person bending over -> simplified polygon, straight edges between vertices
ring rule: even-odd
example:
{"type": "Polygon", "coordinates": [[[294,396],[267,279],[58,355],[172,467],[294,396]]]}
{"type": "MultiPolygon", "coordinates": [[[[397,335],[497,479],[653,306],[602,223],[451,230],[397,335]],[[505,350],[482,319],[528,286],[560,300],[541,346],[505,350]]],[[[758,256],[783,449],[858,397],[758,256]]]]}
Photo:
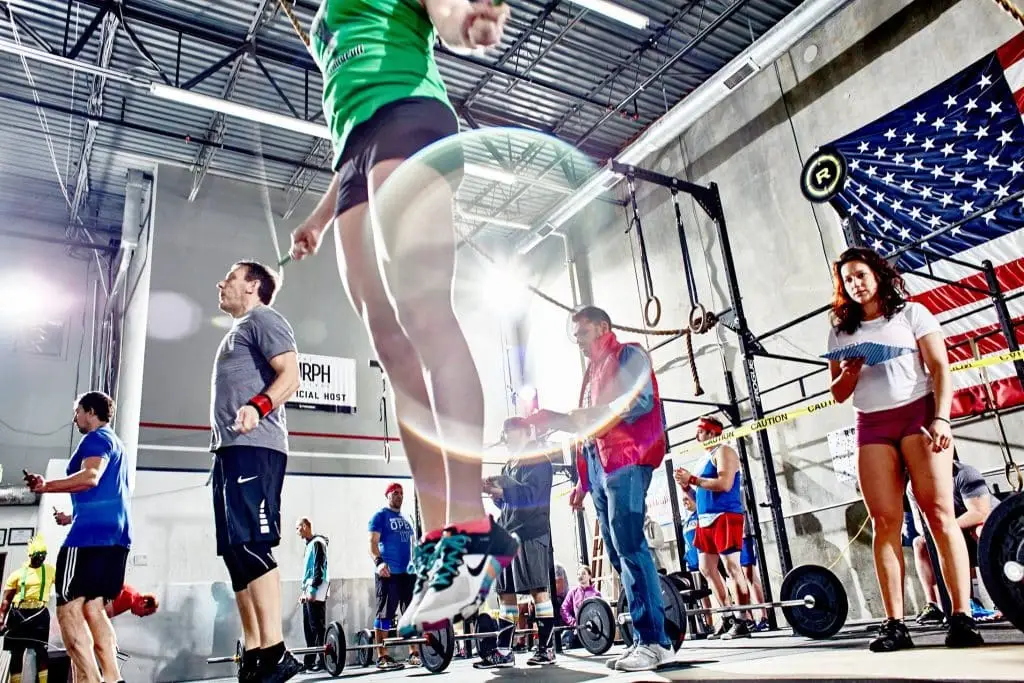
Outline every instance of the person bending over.
{"type": "MultiPolygon", "coordinates": [[[[744,506],[739,459],[734,449],[725,443],[705,448],[708,454],[698,468],[700,475],[695,475],[684,468],[677,468],[673,476],[686,497],[694,500],[698,521],[693,543],[699,551],[700,569],[720,604],[724,606],[732,604],[718,563],[721,559],[728,577],[733,583],[738,608],[750,604],[749,586],[740,563],[744,532],[744,506]]],[[[714,636],[731,639],[750,636],[754,624],[749,609],[724,616],[720,627],[714,636]]],[[[704,442],[722,435],[724,426],[716,417],[706,416],[700,419],[696,432],[697,441],[704,442]]]]}
{"type": "Polygon", "coordinates": [[[564,625],[571,628],[562,631],[563,647],[567,649],[578,647],[580,642],[574,630],[578,623],[579,612],[583,602],[592,597],[601,597],[601,593],[594,587],[590,567],[581,564],[577,572],[577,585],[570,589],[562,605],[560,614],[564,625]]]}
{"type": "MultiPolygon", "coordinates": [[[[370,541],[370,555],[376,568],[374,577],[377,606],[375,625],[375,643],[379,644],[377,668],[381,670],[394,670],[403,668],[402,664],[391,659],[383,642],[388,633],[394,626],[394,618],[401,611],[408,610],[412,600],[416,577],[409,573],[412,540],[414,535],[413,526],[401,511],[404,500],[404,490],[400,483],[394,482],[387,487],[385,493],[387,505],[373,515],[369,523],[370,541]]],[[[416,646],[410,646],[409,663],[413,666],[420,665],[416,646]]]]}
{"type": "Polygon", "coordinates": [[[80,396],[76,402],[73,423],[83,436],[69,462],[65,478],[47,481],[40,475],[26,473],[26,482],[35,493],[70,493],[73,511],[71,517],[54,509],[54,520],[71,526],[58,554],[56,569],[57,618],[64,644],[70,657],[76,683],[112,682],[121,680],[116,653],[116,637],[104,605],[118,596],[122,589],[131,539],[128,475],[122,442],[109,425],[114,416],[114,400],[102,392],[90,391],[80,396]]]}
{"type": "Polygon", "coordinates": [[[285,404],[299,386],[296,342],[291,326],[271,305],[280,286],[276,273],[256,261],[235,262],[225,278],[217,284],[219,308],[233,318],[232,325],[217,349],[212,375],[211,400],[211,450],[214,454],[212,495],[218,556],[222,557],[231,580],[242,625],[245,649],[238,680],[283,683],[301,670],[301,664],[285,649],[282,630],[280,575],[273,550],[281,540],[281,496],[287,464],[288,443],[285,404]]]}
{"type": "MultiPolygon", "coordinates": [[[[303,610],[303,620],[305,640],[308,647],[320,646],[324,645],[326,634],[326,602],[330,587],[327,551],[329,541],[325,535],[313,534],[310,520],[304,516],[296,523],[296,532],[306,543],[303,563],[304,571],[300,599],[303,610]]],[[[322,654],[306,654],[303,664],[304,669],[308,671],[320,671],[323,667],[323,658],[322,654]]]]}
{"type": "Polygon", "coordinates": [[[970,614],[970,566],[967,548],[954,512],[951,423],[952,383],[943,334],[936,318],[921,304],[908,301],[902,276],[882,257],[871,249],[855,248],[846,250],[833,265],[832,329],[828,339],[829,351],[868,341],[906,350],[901,356],[867,367],[862,357],[830,362],[832,396],[840,404],[851,399],[856,415],[857,464],[861,493],[873,525],[874,561],[886,617],[878,637],[870,643],[871,652],[889,652],[913,646],[904,622],[904,567],[901,539],[904,493],[908,476],[916,499],[936,544],[943,578],[950,594],[953,609],[945,644],[950,647],[979,646],[983,641],[970,614]]]}
{"type": "Polygon", "coordinates": [[[552,566],[550,515],[550,501],[553,478],[553,467],[546,453],[525,453],[531,442],[531,427],[524,418],[513,417],[504,420],[503,435],[510,457],[503,466],[500,475],[483,480],[483,490],[501,510],[500,523],[505,529],[519,538],[521,545],[519,553],[497,579],[495,589],[499,597],[500,608],[497,647],[474,664],[475,668],[505,667],[514,665],[512,643],[519,614],[517,595],[531,595],[538,624],[537,652],[527,661],[527,665],[547,665],[555,662],[552,638],[554,611],[550,589],[552,566]]]}
{"type": "Polygon", "coordinates": [[[649,358],[641,345],[621,343],[612,331],[611,319],[603,309],[587,305],[572,315],[574,339],[587,361],[580,393],[579,408],[566,416],[543,409],[529,419],[542,426],[578,433],[587,440],[576,461],[580,481],[569,496],[572,508],[581,509],[587,492],[591,494],[610,563],[619,574],[627,597],[635,635],[633,646],[622,657],[608,660],[608,667],[625,671],[651,671],[675,657],[664,626],[664,611],[659,578],[644,533],[646,497],[655,468],[660,466],[666,453],[665,424],[657,383],[649,358]]]}
{"type": "Polygon", "coordinates": [[[28,558],[21,567],[7,578],[0,607],[0,633],[3,637],[3,649],[10,652],[9,683],[22,683],[23,662],[26,651],[34,650],[38,683],[48,683],[48,655],[47,644],[49,639],[50,619],[48,604],[53,588],[56,572],[55,567],[45,563],[47,547],[42,535],[37,535],[28,543],[28,558]]]}
{"type": "MultiPolygon", "coordinates": [[[[978,565],[978,536],[992,509],[993,498],[984,477],[976,468],[960,461],[954,448],[953,457],[953,482],[954,512],[957,524],[963,533],[969,556],[973,585],[975,572],[978,565]]],[[[919,624],[942,623],[946,617],[939,606],[939,596],[937,582],[925,537],[917,534],[912,541],[916,569],[928,604],[916,620],[919,624]]],[[[977,620],[991,620],[997,613],[986,608],[972,595],[971,599],[972,617],[977,620]]]]}
{"type": "Polygon", "coordinates": [[[433,55],[437,39],[458,52],[499,46],[509,11],[508,4],[459,0],[323,0],[310,28],[310,50],[323,75],[323,110],[333,138],[335,175],[315,210],[292,234],[291,256],[298,260],[318,251],[328,227],[333,226],[341,275],[349,298],[360,317],[393,388],[400,435],[416,487],[424,529],[412,562],[417,581],[412,602],[399,621],[399,634],[406,638],[426,628],[470,616],[487,598],[494,578],[518,551],[513,538],[487,518],[481,496],[484,400],[478,371],[452,305],[456,247],[453,204],[462,168],[461,154],[447,177],[423,165],[408,167],[423,192],[417,197],[388,197],[387,178],[420,150],[458,132],[459,124],[433,55]],[[483,563],[493,564],[489,571],[471,571],[483,563]]]}

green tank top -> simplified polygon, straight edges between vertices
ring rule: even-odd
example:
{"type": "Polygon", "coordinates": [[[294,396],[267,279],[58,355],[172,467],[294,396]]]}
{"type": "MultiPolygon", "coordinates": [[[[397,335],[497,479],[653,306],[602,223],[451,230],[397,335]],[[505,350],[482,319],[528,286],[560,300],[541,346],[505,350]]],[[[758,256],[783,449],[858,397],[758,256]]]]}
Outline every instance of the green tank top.
{"type": "Polygon", "coordinates": [[[334,151],[334,169],[338,167],[346,141],[353,128],[368,119],[384,105],[407,97],[433,97],[451,107],[445,86],[438,70],[433,51],[436,34],[425,8],[416,0],[324,0],[313,20],[310,34],[311,52],[323,76],[323,106],[326,122],[331,132],[334,151]]]}

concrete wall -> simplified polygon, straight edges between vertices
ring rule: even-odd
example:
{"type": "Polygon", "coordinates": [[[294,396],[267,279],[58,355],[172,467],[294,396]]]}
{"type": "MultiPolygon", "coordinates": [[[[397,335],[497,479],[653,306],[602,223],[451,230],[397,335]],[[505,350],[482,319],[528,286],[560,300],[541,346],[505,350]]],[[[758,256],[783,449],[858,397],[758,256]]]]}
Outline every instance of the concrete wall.
{"type": "MultiPolygon", "coordinates": [[[[1021,28],[988,0],[882,1],[854,3],[803,40],[773,66],[765,69],[642,166],[702,184],[716,182],[720,188],[746,317],[756,335],[827,303],[830,296],[829,262],[845,246],[836,218],[829,208],[810,205],[800,194],[798,179],[802,164],[814,147],[841,136],[927,90],[1003,43],[1021,28]]],[[[768,431],[795,564],[807,562],[833,566],[851,593],[851,618],[880,615],[881,608],[871,562],[870,527],[860,532],[866,515],[862,504],[841,504],[858,498],[854,486],[840,482],[833,471],[825,435],[852,423],[852,408],[843,406],[768,431]],[[834,509],[804,515],[799,512],[837,504],[834,509]]],[[[604,224],[577,225],[569,234],[580,247],[577,266],[586,265],[594,303],[607,309],[615,322],[640,326],[643,310],[630,248],[637,249],[636,235],[624,236],[622,215],[604,224]]],[[[683,327],[689,309],[674,214],[667,189],[639,184],[640,208],[655,287],[663,305],[662,328],[683,327]]],[[[714,311],[731,305],[715,226],[695,202],[683,197],[682,215],[693,261],[698,300],[714,311]]],[[[733,370],[740,396],[747,395],[735,334],[721,327],[694,339],[697,363],[705,393],[700,400],[725,402],[723,367],[733,370]]],[[[693,386],[682,340],[653,353],[663,396],[693,399],[693,386]]],[[[823,350],[827,332],[826,316],[819,316],[765,342],[768,351],[813,359],[823,350]]],[[[984,470],[1001,465],[996,426],[990,421],[958,429],[961,456],[984,470]]],[[[562,326],[552,323],[552,312],[537,304],[529,323],[533,348],[562,349],[562,326]]],[[[812,370],[812,366],[761,359],[756,364],[762,390],[812,370]]],[[[560,394],[569,378],[548,370],[536,378],[541,397],[560,394]]],[[[798,384],[764,395],[766,411],[802,399],[798,384]]],[[[673,405],[666,407],[670,425],[705,412],[702,407],[673,405]]],[[[1020,460],[1022,420],[1012,416],[1005,421],[1013,451],[1020,460]]],[[[753,448],[752,473],[760,502],[766,501],[760,456],[753,448]]],[[[765,523],[769,568],[779,578],[770,523],[765,523]]],[[[824,374],[805,382],[806,395],[828,388],[824,374]]],[[[673,443],[692,438],[692,425],[673,433],[673,443]]],[[[623,333],[620,337],[648,344],[658,340],[623,333]]],[[[677,454],[677,463],[694,463],[696,453],[677,454]]],[[[915,594],[906,609],[916,609],[915,594]]]]}

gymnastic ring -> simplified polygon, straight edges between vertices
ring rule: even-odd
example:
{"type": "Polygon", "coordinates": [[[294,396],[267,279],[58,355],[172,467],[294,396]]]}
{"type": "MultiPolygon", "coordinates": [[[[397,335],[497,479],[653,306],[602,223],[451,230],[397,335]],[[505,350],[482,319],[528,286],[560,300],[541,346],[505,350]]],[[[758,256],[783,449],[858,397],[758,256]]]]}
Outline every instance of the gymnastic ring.
{"type": "Polygon", "coordinates": [[[644,308],[644,317],[647,325],[652,328],[657,326],[660,321],[662,310],[660,300],[652,294],[645,303],[644,308]],[[652,317],[651,313],[652,304],[654,309],[654,313],[652,317]]]}
{"type": "Polygon", "coordinates": [[[702,334],[710,330],[712,322],[708,317],[708,313],[705,307],[699,303],[695,303],[691,309],[688,316],[689,326],[692,333],[697,334],[702,334]]]}
{"type": "Polygon", "coordinates": [[[1014,462],[1005,464],[1005,474],[1007,482],[1015,491],[1020,492],[1024,489],[1024,475],[1021,470],[1020,465],[1014,462]],[[1017,483],[1013,483],[1015,479],[1017,483]],[[1011,476],[1011,472],[1014,476],[1011,476]]]}

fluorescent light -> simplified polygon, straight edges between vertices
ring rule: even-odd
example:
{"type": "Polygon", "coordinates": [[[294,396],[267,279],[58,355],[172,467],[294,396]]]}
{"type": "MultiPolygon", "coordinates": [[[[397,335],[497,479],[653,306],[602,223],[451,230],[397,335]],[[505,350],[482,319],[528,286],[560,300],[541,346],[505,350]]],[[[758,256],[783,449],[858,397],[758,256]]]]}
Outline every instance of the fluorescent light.
{"type": "Polygon", "coordinates": [[[188,90],[153,82],[148,87],[151,94],[161,98],[247,120],[320,138],[331,139],[330,131],[326,126],[312,123],[304,120],[271,112],[241,104],[224,99],[205,95],[188,90]]]}
{"type": "Polygon", "coordinates": [[[628,25],[638,30],[644,30],[648,28],[650,22],[649,18],[634,11],[620,6],[606,0],[569,0],[574,4],[600,14],[628,25]]]}
{"type": "Polygon", "coordinates": [[[508,227],[523,230],[530,230],[532,226],[528,224],[495,217],[491,217],[483,215],[475,214],[458,209],[458,214],[467,221],[486,223],[508,227]]]}
{"type": "Polygon", "coordinates": [[[468,162],[464,164],[464,169],[466,174],[504,184],[511,185],[515,184],[517,180],[516,176],[512,173],[491,167],[474,163],[468,162]]]}

